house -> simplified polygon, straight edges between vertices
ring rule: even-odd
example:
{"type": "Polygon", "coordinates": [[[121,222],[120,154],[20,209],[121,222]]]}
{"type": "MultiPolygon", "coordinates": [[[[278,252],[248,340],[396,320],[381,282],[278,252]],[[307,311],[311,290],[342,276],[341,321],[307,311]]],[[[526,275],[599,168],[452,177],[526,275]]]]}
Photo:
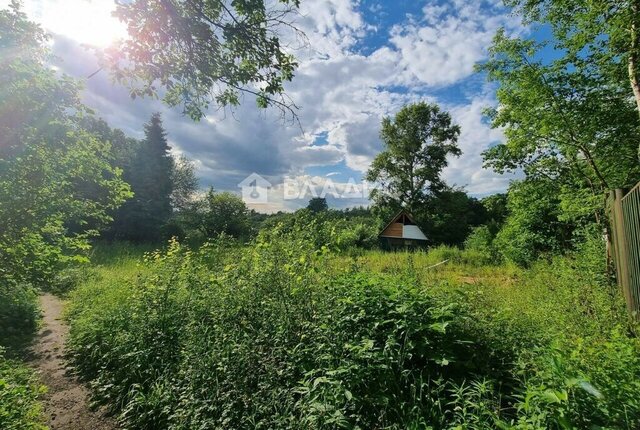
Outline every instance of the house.
{"type": "Polygon", "coordinates": [[[408,212],[402,210],[387,224],[379,235],[383,248],[393,250],[407,248],[414,248],[426,246],[428,239],[421,230],[408,212]]]}

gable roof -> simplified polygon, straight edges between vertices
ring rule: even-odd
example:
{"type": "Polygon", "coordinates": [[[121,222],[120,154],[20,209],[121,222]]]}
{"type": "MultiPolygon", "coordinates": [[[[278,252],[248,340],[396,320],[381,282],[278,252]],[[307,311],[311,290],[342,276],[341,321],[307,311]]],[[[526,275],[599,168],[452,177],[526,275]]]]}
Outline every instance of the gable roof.
{"type": "Polygon", "coordinates": [[[400,210],[382,230],[379,234],[378,237],[397,238],[403,238],[417,240],[428,240],[411,215],[405,210],[400,210]],[[384,234],[389,230],[391,230],[394,223],[397,223],[404,216],[413,224],[406,224],[402,223],[402,231],[397,235],[384,234]]]}

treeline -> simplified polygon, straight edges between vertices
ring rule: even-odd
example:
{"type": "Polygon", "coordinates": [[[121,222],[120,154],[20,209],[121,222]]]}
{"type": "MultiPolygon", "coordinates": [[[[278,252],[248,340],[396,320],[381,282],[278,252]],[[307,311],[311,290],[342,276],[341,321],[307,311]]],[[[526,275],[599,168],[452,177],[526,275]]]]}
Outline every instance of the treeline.
{"type": "Polygon", "coordinates": [[[529,264],[542,255],[572,250],[589,235],[600,236],[609,229],[606,202],[607,191],[618,188],[632,188],[640,179],[639,143],[640,139],[640,36],[637,30],[640,18],[638,3],[614,5],[607,1],[581,2],[550,1],[536,2],[513,0],[508,2],[534,28],[544,26],[549,29],[549,38],[542,40],[526,37],[511,37],[499,31],[489,51],[489,59],[477,68],[488,75],[489,80],[498,84],[498,106],[488,113],[493,126],[505,129],[506,141],[484,152],[485,165],[499,172],[523,171],[525,178],[512,184],[508,192],[509,217],[500,232],[477,232],[475,240],[502,257],[521,264],[529,264]],[[543,60],[550,49],[554,52],[551,60],[543,60]]]}

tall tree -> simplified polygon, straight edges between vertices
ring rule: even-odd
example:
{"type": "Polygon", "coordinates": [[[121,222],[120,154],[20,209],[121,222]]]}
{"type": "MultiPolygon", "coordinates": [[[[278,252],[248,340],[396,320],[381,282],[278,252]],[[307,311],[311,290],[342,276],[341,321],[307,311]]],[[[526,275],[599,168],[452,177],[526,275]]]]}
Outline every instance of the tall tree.
{"type": "Polygon", "coordinates": [[[564,216],[582,218],[586,207],[595,221],[601,219],[604,208],[604,193],[607,189],[630,186],[640,180],[640,165],[637,160],[637,146],[640,141],[640,127],[634,102],[626,82],[614,76],[599,56],[586,51],[574,52],[565,49],[562,39],[554,46],[562,51],[551,61],[542,59],[541,51],[548,47],[548,43],[509,37],[499,31],[490,50],[489,60],[479,67],[488,73],[489,79],[499,84],[497,95],[499,107],[489,112],[494,127],[505,128],[506,141],[484,152],[485,164],[500,172],[522,169],[528,178],[535,180],[553,180],[560,183],[561,201],[567,210],[564,216]],[[577,195],[581,195],[582,205],[571,202],[577,195]],[[592,198],[583,199],[585,193],[592,198]]]}
{"type": "Polygon", "coordinates": [[[381,187],[372,191],[370,196],[376,207],[385,209],[389,212],[404,208],[418,217],[434,198],[436,193],[445,190],[445,185],[440,175],[448,163],[446,158],[451,155],[458,156],[462,153],[456,144],[461,128],[454,124],[449,113],[442,111],[437,105],[421,102],[403,107],[394,118],[384,118],[380,135],[385,148],[374,160],[366,176],[367,181],[376,183],[381,187]]]}
{"type": "Polygon", "coordinates": [[[637,115],[640,115],[640,0],[507,0],[506,3],[519,9],[527,21],[549,24],[554,34],[556,47],[562,49],[567,57],[576,57],[589,58],[598,69],[612,81],[626,80],[629,95],[635,99],[637,115]]]}
{"type": "Polygon", "coordinates": [[[133,97],[158,94],[158,85],[163,87],[164,101],[171,106],[183,105],[184,113],[195,119],[201,119],[210,103],[222,106],[240,104],[240,93],[248,93],[255,96],[259,107],[275,106],[294,114],[293,105],[284,94],[284,83],[291,80],[297,64],[286,48],[302,34],[292,25],[290,16],[297,10],[300,0],[280,0],[269,2],[264,0],[242,1],[208,0],[134,0],[118,2],[116,16],[127,25],[130,37],[108,55],[105,62],[112,70],[116,79],[129,85],[133,97]]]}
{"type": "Polygon", "coordinates": [[[145,139],[141,141],[137,152],[131,164],[131,170],[125,173],[124,178],[131,186],[135,196],[123,206],[116,215],[113,227],[113,235],[120,238],[136,241],[158,241],[161,237],[160,231],[163,225],[168,221],[172,214],[171,196],[173,191],[172,182],[173,160],[169,152],[169,147],[166,133],[163,127],[160,113],[154,113],[145,128],[145,139]]]}
{"type": "Polygon", "coordinates": [[[111,164],[110,145],[83,129],[79,116],[88,111],[79,101],[79,84],[66,76],[58,76],[47,64],[48,56],[47,37],[40,27],[28,20],[15,0],[8,10],[0,10],[0,125],[0,243],[0,300],[7,304],[6,294],[12,287],[30,285],[46,286],[65,263],[83,258],[83,252],[90,247],[88,239],[98,232],[94,229],[110,221],[110,212],[122,203],[130,194],[127,186],[122,180],[119,170],[111,164]]]}

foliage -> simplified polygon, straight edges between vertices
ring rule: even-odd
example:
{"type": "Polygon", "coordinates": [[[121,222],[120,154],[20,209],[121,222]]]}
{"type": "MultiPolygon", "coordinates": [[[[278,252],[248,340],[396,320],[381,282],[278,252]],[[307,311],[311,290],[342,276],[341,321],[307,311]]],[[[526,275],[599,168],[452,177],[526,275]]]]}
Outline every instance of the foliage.
{"type": "Polygon", "coordinates": [[[326,246],[335,251],[352,251],[375,248],[378,244],[378,234],[382,226],[380,220],[372,216],[368,211],[349,211],[330,210],[314,213],[307,209],[303,209],[291,214],[280,214],[270,218],[263,222],[259,235],[264,240],[279,239],[280,235],[295,233],[303,236],[318,248],[326,246]]]}
{"type": "Polygon", "coordinates": [[[50,55],[47,45],[49,38],[38,25],[27,20],[26,16],[20,9],[20,2],[12,0],[8,9],[0,10],[0,77],[0,154],[0,170],[4,160],[10,159],[20,154],[29,138],[34,135],[42,135],[49,128],[52,121],[65,121],[70,110],[82,110],[79,100],[77,82],[65,76],[60,77],[52,70],[44,66],[50,55]]]}
{"type": "Polygon", "coordinates": [[[518,8],[528,22],[542,22],[551,26],[557,47],[564,50],[569,58],[580,57],[588,59],[597,72],[610,82],[626,84],[628,97],[635,99],[640,114],[640,2],[633,0],[614,2],[603,0],[589,1],[541,0],[508,0],[507,4],[518,8]]]}
{"type": "Polygon", "coordinates": [[[13,349],[9,352],[21,351],[30,339],[27,335],[34,332],[36,328],[39,315],[39,308],[37,304],[36,295],[31,286],[24,284],[15,284],[4,281],[0,288],[0,348],[5,347],[10,347],[13,349]]]}
{"type": "Polygon", "coordinates": [[[226,235],[234,238],[245,239],[250,235],[249,212],[247,206],[241,198],[234,194],[229,192],[218,193],[212,187],[203,198],[193,201],[183,215],[182,222],[187,233],[192,239],[201,238],[205,240],[214,238],[220,235],[226,235]]]}
{"type": "MultiPolygon", "coordinates": [[[[48,288],[62,268],[72,263],[85,262],[90,239],[100,227],[111,221],[110,213],[130,195],[128,185],[121,179],[121,171],[113,165],[109,145],[84,129],[81,119],[89,112],[79,101],[79,84],[65,75],[60,76],[48,66],[49,52],[46,35],[39,26],[27,20],[17,1],[12,1],[9,9],[0,11],[0,112],[0,255],[0,344],[11,348],[10,355],[17,355],[36,326],[38,315],[36,288],[48,288]]],[[[30,371],[7,359],[3,348],[0,352],[0,427],[4,429],[43,429],[37,397],[43,392],[30,371]]]]}
{"type": "Polygon", "coordinates": [[[132,427],[182,429],[207,427],[248,428],[501,428],[528,429],[604,427],[609,428],[635,428],[640,422],[640,406],[636,398],[640,369],[640,342],[629,332],[622,299],[610,288],[604,269],[602,240],[592,236],[572,257],[559,257],[533,266],[525,272],[508,266],[486,266],[470,252],[442,247],[426,253],[369,253],[348,259],[314,245],[308,227],[279,223],[250,247],[226,247],[224,239],[193,252],[173,243],[166,252],[151,253],[137,270],[134,260],[98,268],[98,277],[78,288],[72,299],[72,353],[77,369],[96,386],[96,398],[118,408],[124,425],[132,427]],[[431,267],[446,258],[450,263],[431,267]]]}
{"type": "Polygon", "coordinates": [[[182,105],[184,113],[197,120],[202,119],[211,102],[221,107],[240,104],[240,92],[255,95],[259,107],[275,106],[293,113],[290,103],[284,94],[284,83],[291,80],[297,63],[284,47],[299,33],[288,20],[299,4],[298,0],[280,0],[271,4],[262,0],[226,2],[218,0],[210,0],[195,2],[185,0],[166,2],[137,0],[119,3],[115,15],[127,25],[130,38],[126,39],[106,56],[106,64],[111,68],[116,79],[129,85],[132,97],[157,95],[161,85],[164,102],[171,106],[182,105]]]}
{"type": "Polygon", "coordinates": [[[108,161],[108,146],[82,130],[76,131],[52,126],[49,136],[36,138],[26,145],[21,156],[8,163],[0,174],[0,217],[4,221],[0,228],[0,255],[2,279],[9,283],[29,283],[36,286],[45,286],[62,266],[72,261],[78,261],[89,246],[88,238],[96,234],[96,230],[85,230],[88,224],[105,224],[110,221],[109,211],[115,209],[129,194],[127,186],[121,179],[118,171],[113,169],[108,161]],[[67,230],[81,231],[71,235],[67,230]],[[87,192],[98,189],[101,193],[87,192]]]}
{"type": "MultiPolygon", "coordinates": [[[[26,20],[17,3],[12,3],[11,9],[0,11],[0,36],[4,59],[0,65],[0,75],[8,81],[2,87],[10,112],[21,112],[21,121],[4,123],[6,134],[17,140],[15,144],[8,143],[6,157],[0,161],[0,235],[0,281],[6,289],[22,288],[22,283],[44,287],[62,265],[82,258],[82,253],[89,247],[88,238],[95,234],[94,226],[103,225],[111,220],[109,213],[129,196],[128,186],[121,179],[119,170],[111,165],[109,146],[78,126],[80,113],[84,109],[78,102],[78,85],[66,77],[59,78],[45,63],[48,52],[45,46],[46,38],[40,28],[26,20]],[[55,108],[46,107],[48,103],[55,104],[55,108]]],[[[2,119],[12,118],[9,112],[6,117],[3,112],[2,119]]]]}
{"type": "Polygon", "coordinates": [[[440,177],[441,170],[447,166],[447,155],[460,155],[460,150],[456,144],[460,130],[459,126],[453,124],[449,114],[440,110],[437,105],[422,102],[403,107],[393,119],[387,118],[383,119],[380,135],[385,147],[384,151],[377,155],[367,173],[366,180],[379,184],[380,188],[372,191],[370,197],[377,206],[384,209],[387,217],[403,208],[416,216],[422,207],[432,199],[433,194],[444,189],[444,184],[440,177]]]}
{"type": "MultiPolygon", "coordinates": [[[[505,129],[506,141],[484,152],[485,164],[500,172],[522,169],[529,180],[555,182],[547,199],[558,199],[559,219],[574,224],[597,223],[605,227],[605,194],[609,189],[631,187],[640,179],[640,165],[637,158],[640,135],[639,113],[629,82],[638,77],[638,35],[636,31],[638,2],[577,1],[551,0],[545,1],[511,0],[507,4],[514,6],[526,21],[547,29],[553,36],[550,40],[510,38],[501,30],[495,37],[488,61],[479,67],[487,72],[490,80],[499,83],[497,95],[499,106],[489,111],[493,126],[505,129]]],[[[640,104],[640,86],[635,99],[640,104]]]]}
{"type": "Polygon", "coordinates": [[[491,231],[490,227],[483,225],[473,229],[469,236],[465,239],[464,246],[465,250],[475,251],[484,256],[486,262],[494,262],[499,261],[501,256],[498,253],[494,244],[495,235],[491,231]]]}
{"type": "Polygon", "coordinates": [[[99,397],[122,406],[121,417],[127,425],[139,428],[188,428],[224,426],[238,428],[331,428],[343,426],[402,428],[441,421],[448,402],[433,397],[447,388],[447,381],[459,381],[483,366],[489,373],[493,366],[480,360],[463,361],[477,346],[464,341],[464,334],[454,335],[447,327],[456,316],[455,305],[440,303],[419,289],[378,276],[352,275],[325,280],[320,272],[326,251],[316,251],[306,242],[288,234],[278,241],[259,242],[251,251],[228,255],[230,251],[213,244],[194,254],[173,244],[166,254],[156,253],[147,256],[147,275],[134,282],[78,290],[71,312],[73,323],[71,344],[77,368],[99,388],[99,397]],[[99,315],[92,306],[101,307],[99,315]]]}
{"type": "Polygon", "coordinates": [[[16,362],[4,358],[4,351],[0,346],[0,428],[7,430],[44,430],[48,428],[42,423],[41,408],[37,401],[38,397],[44,393],[44,387],[39,384],[33,373],[16,362]]]}
{"type": "Polygon", "coordinates": [[[145,139],[141,141],[130,163],[130,169],[124,171],[124,179],[130,184],[134,194],[132,199],[128,200],[118,211],[114,216],[114,221],[109,234],[116,238],[140,242],[149,241],[158,241],[161,237],[161,229],[168,221],[172,215],[172,194],[175,189],[171,180],[175,177],[174,161],[169,152],[166,132],[163,127],[160,114],[154,113],[145,128],[145,139]]]}
{"type": "Polygon", "coordinates": [[[315,197],[309,201],[307,208],[308,209],[312,212],[320,212],[325,211],[328,209],[328,205],[326,199],[327,198],[315,197]]]}
{"type": "Polygon", "coordinates": [[[501,228],[508,215],[507,200],[507,193],[499,193],[484,198],[480,201],[484,208],[485,215],[483,224],[486,224],[492,235],[495,235],[501,228]]]}
{"type": "Polygon", "coordinates": [[[401,209],[407,210],[413,216],[432,244],[462,245],[471,228],[484,222],[485,209],[477,200],[468,196],[463,190],[447,186],[441,178],[441,173],[448,163],[447,156],[459,156],[461,152],[457,145],[460,127],[452,123],[450,115],[434,104],[418,103],[403,107],[393,119],[385,118],[382,123],[381,138],[386,148],[376,156],[367,173],[366,179],[380,185],[369,194],[376,212],[381,218],[388,220],[401,209]]]}
{"type": "Polygon", "coordinates": [[[561,220],[559,196],[554,192],[558,186],[552,181],[543,179],[538,181],[532,180],[512,183],[508,196],[508,206],[509,214],[494,243],[499,253],[506,259],[522,265],[526,265],[536,260],[541,254],[559,252],[570,247],[574,225],[561,220]]]}
{"type": "Polygon", "coordinates": [[[193,162],[182,154],[181,156],[173,159],[170,182],[172,186],[171,199],[171,203],[173,210],[179,212],[188,210],[190,204],[196,197],[196,193],[199,188],[199,181],[195,170],[195,166],[193,162]]]}
{"type": "Polygon", "coordinates": [[[433,199],[426,205],[418,210],[422,227],[431,244],[443,244],[457,246],[462,245],[472,229],[486,221],[486,211],[483,205],[476,199],[468,196],[463,190],[447,188],[435,194],[433,199]]]}

